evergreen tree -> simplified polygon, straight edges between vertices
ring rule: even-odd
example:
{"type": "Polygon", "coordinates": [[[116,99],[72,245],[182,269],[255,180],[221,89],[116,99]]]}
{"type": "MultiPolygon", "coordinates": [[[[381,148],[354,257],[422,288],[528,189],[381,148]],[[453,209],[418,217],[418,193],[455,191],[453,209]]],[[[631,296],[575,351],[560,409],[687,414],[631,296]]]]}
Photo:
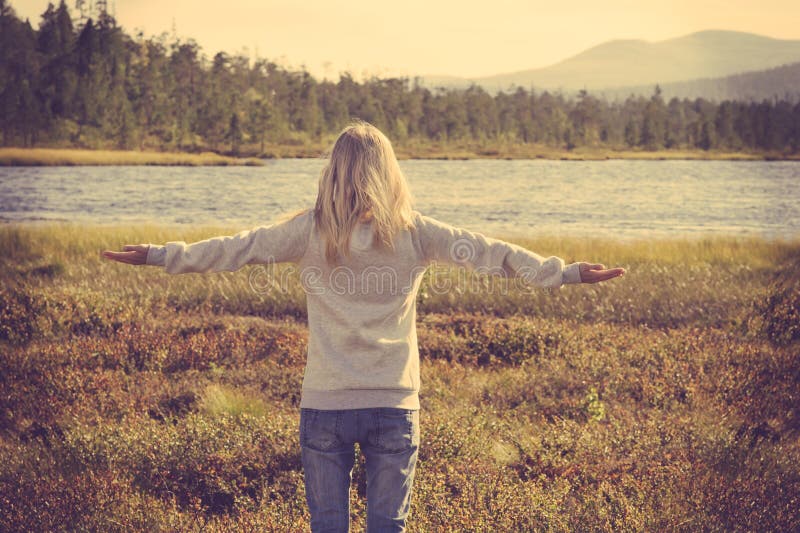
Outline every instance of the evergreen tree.
{"type": "Polygon", "coordinates": [[[577,142],[581,145],[595,145],[599,143],[600,117],[600,102],[595,98],[588,94],[586,90],[581,90],[578,95],[578,100],[570,114],[574,132],[574,137],[573,142],[577,142]]]}
{"type": "Polygon", "coordinates": [[[715,130],[717,135],[718,143],[721,147],[735,150],[741,148],[741,142],[736,132],[735,125],[735,116],[736,108],[732,102],[726,101],[721,103],[717,109],[714,121],[715,130]]]}
{"type": "Polygon", "coordinates": [[[717,137],[714,125],[714,123],[709,120],[702,122],[700,137],[699,135],[698,147],[706,151],[715,147],[717,143],[717,137]]]}
{"type": "Polygon", "coordinates": [[[231,152],[234,154],[238,154],[241,143],[243,139],[243,135],[238,115],[233,113],[230,118],[228,129],[225,138],[231,145],[231,152]]]}
{"type": "Polygon", "coordinates": [[[45,126],[40,101],[35,93],[36,85],[39,75],[40,60],[36,50],[36,33],[28,22],[21,22],[10,7],[4,1],[0,6],[0,43],[2,54],[0,62],[0,125],[4,144],[20,144],[24,146],[32,146],[45,126]]]}
{"type": "Polygon", "coordinates": [[[664,147],[666,135],[666,131],[667,113],[665,104],[661,96],[662,92],[657,84],[653,95],[646,105],[642,124],[640,144],[650,150],[656,150],[664,147]]]}

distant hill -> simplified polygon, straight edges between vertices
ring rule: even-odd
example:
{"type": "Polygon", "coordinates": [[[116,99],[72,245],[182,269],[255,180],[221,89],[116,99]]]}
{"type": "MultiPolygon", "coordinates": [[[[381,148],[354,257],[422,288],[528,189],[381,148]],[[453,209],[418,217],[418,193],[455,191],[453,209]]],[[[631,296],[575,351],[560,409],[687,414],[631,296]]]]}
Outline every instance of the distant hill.
{"type": "MultiPolygon", "coordinates": [[[[715,101],[733,100],[742,101],[784,100],[795,103],[800,102],[800,62],[793,64],[755,72],[751,72],[718,78],[709,78],[670,83],[661,85],[662,95],[667,100],[673,97],[691,99],[700,97],[715,101]]],[[[631,95],[652,95],[654,88],[653,84],[596,91],[592,94],[611,100],[623,100],[631,95]]]]}
{"type": "Polygon", "coordinates": [[[490,91],[507,90],[513,86],[570,92],[583,89],[593,92],[615,88],[662,85],[691,80],[718,78],[753,71],[758,71],[789,64],[800,62],[800,40],[780,40],[753,34],[729,31],[702,31],[678,38],[653,43],[641,40],[616,40],[601,44],[549,67],[473,79],[436,76],[422,76],[423,84],[427,86],[465,87],[475,83],[490,91]]]}

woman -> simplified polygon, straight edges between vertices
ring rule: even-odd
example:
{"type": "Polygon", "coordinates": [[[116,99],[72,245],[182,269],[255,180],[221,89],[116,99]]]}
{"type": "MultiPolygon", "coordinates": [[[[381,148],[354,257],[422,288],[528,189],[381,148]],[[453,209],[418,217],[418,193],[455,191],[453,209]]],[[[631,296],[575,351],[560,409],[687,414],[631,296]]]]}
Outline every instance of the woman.
{"type": "Polygon", "coordinates": [[[622,268],[606,269],[600,264],[576,263],[567,266],[557,257],[544,258],[518,246],[444,224],[412,210],[410,192],[389,141],[377,128],[359,121],[345,128],[337,139],[320,179],[316,206],[284,221],[226,237],[219,237],[190,244],[172,241],[164,245],[126,245],[123,252],[104,251],[104,257],[126,263],[160,265],[170,274],[236,270],[249,263],[296,262],[307,297],[309,341],[301,398],[300,440],[306,490],[313,531],[347,531],[349,527],[349,491],[355,456],[354,445],[357,441],[365,457],[367,480],[367,531],[403,531],[407,520],[419,442],[419,359],[415,324],[417,291],[426,268],[434,261],[449,263],[543,287],[558,287],[566,283],[597,283],[625,274],[622,268]]]}

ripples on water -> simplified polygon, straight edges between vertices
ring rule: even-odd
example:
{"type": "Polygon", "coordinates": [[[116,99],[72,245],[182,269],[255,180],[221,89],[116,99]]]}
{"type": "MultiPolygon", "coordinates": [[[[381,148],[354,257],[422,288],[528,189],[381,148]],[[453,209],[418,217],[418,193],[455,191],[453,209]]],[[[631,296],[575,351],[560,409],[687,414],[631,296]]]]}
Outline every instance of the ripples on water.
{"type": "MultiPolygon", "coordinates": [[[[401,161],[420,211],[448,223],[493,235],[515,236],[545,234],[638,238],[708,233],[791,238],[800,235],[800,163],[788,162],[667,161],[620,161],[582,162],[514,160],[424,161],[401,161]]],[[[262,167],[34,167],[0,168],[0,218],[11,221],[52,220],[88,223],[143,223],[217,225],[246,228],[267,223],[280,215],[313,205],[319,173],[324,160],[272,160],[262,167]]]]}

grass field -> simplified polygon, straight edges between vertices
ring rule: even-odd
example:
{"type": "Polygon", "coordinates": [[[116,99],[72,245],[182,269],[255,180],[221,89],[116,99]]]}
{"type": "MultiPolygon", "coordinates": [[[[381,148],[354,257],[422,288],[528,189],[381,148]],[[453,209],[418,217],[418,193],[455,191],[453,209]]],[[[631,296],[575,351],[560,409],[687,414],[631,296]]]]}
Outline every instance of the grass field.
{"type": "MultiPolygon", "coordinates": [[[[605,284],[502,295],[494,282],[471,280],[452,270],[454,288],[443,294],[424,284],[418,299],[422,378],[422,439],[409,531],[793,531],[800,527],[800,243],[731,238],[627,242],[542,238],[518,242],[542,254],[627,267],[627,276],[605,284]]],[[[170,276],[155,267],[132,267],[99,259],[101,250],[138,242],[191,241],[239,228],[104,227],[0,225],[0,525],[1,531],[304,531],[308,527],[297,431],[299,398],[307,337],[303,294],[296,279],[272,291],[254,291],[249,284],[256,265],[234,273],[170,276]]],[[[365,476],[360,462],[353,475],[354,530],[363,529],[365,476]]]]}
{"type": "MultiPolygon", "coordinates": [[[[537,159],[582,161],[616,159],[669,160],[800,160],[800,154],[722,152],[695,150],[620,150],[598,147],[580,147],[570,151],[542,145],[513,143],[439,142],[413,140],[403,143],[397,143],[395,147],[399,159],[537,159]]],[[[249,157],[230,157],[208,152],[198,154],[173,152],[96,150],[44,148],[0,148],[0,166],[60,166],[91,165],[172,165],[193,166],[262,165],[262,158],[308,158],[321,157],[336,139],[332,137],[306,144],[281,144],[267,143],[262,151],[256,145],[242,149],[249,157]]]]}

